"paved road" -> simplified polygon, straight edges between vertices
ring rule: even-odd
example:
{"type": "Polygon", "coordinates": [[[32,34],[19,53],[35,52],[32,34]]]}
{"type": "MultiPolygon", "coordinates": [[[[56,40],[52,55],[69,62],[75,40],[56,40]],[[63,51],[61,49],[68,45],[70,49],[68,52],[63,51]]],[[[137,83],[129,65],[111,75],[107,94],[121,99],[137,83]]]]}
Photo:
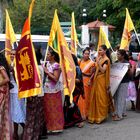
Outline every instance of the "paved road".
{"type": "Polygon", "coordinates": [[[85,123],[85,125],[83,128],[79,128],[75,127],[64,130],[64,132],[60,134],[50,135],[48,135],[48,140],[140,140],[140,113],[136,113],[135,111],[131,111],[129,110],[130,106],[128,103],[127,116],[128,117],[120,121],[112,121],[111,118],[108,118],[108,120],[100,125],[94,124],[85,123]]]}

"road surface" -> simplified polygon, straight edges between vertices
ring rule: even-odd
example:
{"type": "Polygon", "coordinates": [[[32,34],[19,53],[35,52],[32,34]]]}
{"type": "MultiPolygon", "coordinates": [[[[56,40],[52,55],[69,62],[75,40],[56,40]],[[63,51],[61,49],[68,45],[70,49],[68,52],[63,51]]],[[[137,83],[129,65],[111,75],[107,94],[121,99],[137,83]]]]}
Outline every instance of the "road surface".
{"type": "Polygon", "coordinates": [[[128,104],[127,107],[127,117],[120,121],[112,121],[110,116],[106,121],[101,124],[97,125],[98,124],[90,124],[86,122],[84,127],[82,128],[73,127],[71,128],[65,129],[63,133],[52,135],[48,135],[48,139],[46,140],[140,140],[140,113],[138,113],[134,111],[130,111],[130,104],[128,104]]]}

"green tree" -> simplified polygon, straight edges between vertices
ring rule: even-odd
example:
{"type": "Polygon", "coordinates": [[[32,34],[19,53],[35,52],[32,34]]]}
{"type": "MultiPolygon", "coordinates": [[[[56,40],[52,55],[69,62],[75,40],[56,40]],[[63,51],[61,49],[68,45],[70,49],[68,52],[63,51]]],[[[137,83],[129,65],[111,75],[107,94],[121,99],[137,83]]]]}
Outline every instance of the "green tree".
{"type": "Polygon", "coordinates": [[[13,0],[0,0],[0,33],[4,32],[3,31],[3,20],[4,14],[4,10],[8,5],[9,4],[13,4],[13,0]]]}
{"type": "MultiPolygon", "coordinates": [[[[55,8],[56,10],[57,8],[60,21],[66,21],[71,20],[71,14],[72,10],[71,9],[68,5],[67,3],[66,3],[62,0],[54,0],[56,1],[48,0],[36,0],[35,3],[33,11],[31,26],[32,34],[49,34],[50,29],[52,21],[54,14],[55,8]]],[[[12,23],[13,23],[14,29],[16,33],[20,33],[22,29],[24,22],[28,15],[29,3],[30,5],[31,0],[26,0],[23,4],[23,0],[14,0],[14,6],[8,8],[9,11],[12,23]]]]}
{"type": "MultiPolygon", "coordinates": [[[[28,16],[29,5],[30,5],[31,0],[27,0],[23,2],[23,0],[14,0],[14,6],[9,8],[8,11],[9,9],[10,16],[13,26],[14,29],[16,33],[21,33],[25,20],[28,16]]],[[[45,34],[46,32],[46,28],[47,22],[46,18],[47,14],[46,8],[47,4],[46,6],[46,0],[36,0],[35,3],[33,10],[33,13],[31,21],[32,21],[31,24],[31,29],[32,33],[37,33],[41,32],[45,34]]]]}
{"type": "MultiPolygon", "coordinates": [[[[49,34],[50,29],[52,21],[54,14],[55,8],[56,10],[57,8],[60,21],[70,21],[71,19],[71,14],[74,10],[77,24],[78,25],[82,24],[82,10],[83,8],[88,8],[88,2],[87,2],[83,0],[54,0],[56,1],[48,0],[36,0],[35,3],[33,11],[32,21],[31,24],[31,28],[32,34],[49,34]],[[86,7],[85,6],[86,4],[86,7]]],[[[32,0],[27,0],[23,2],[23,0],[13,0],[13,2],[14,4],[8,8],[8,9],[13,26],[16,33],[21,33],[22,28],[26,18],[27,18],[28,14],[29,5],[31,1],[32,0]]],[[[5,24],[5,19],[4,22],[5,24]]]]}
{"type": "Polygon", "coordinates": [[[118,35],[121,35],[122,34],[125,18],[125,11],[126,13],[125,8],[127,7],[130,13],[132,19],[135,25],[136,29],[140,30],[140,21],[139,19],[140,15],[139,13],[140,9],[139,11],[140,1],[138,0],[131,1],[125,0],[113,0],[115,1],[109,0],[98,0],[96,4],[96,7],[91,10],[91,15],[93,15],[97,17],[101,17],[100,14],[102,13],[103,9],[106,9],[107,13],[106,13],[108,18],[104,19],[103,18],[101,19],[108,23],[113,25],[116,26],[116,33],[117,31],[118,35]]]}
{"type": "MultiPolygon", "coordinates": [[[[129,10],[130,14],[135,26],[137,31],[140,31],[140,19],[139,21],[140,13],[140,9],[139,11],[140,4],[140,0],[130,0],[132,1],[124,0],[73,0],[54,0],[56,1],[48,0],[36,0],[34,6],[32,19],[31,26],[32,34],[49,34],[50,29],[54,13],[54,10],[57,8],[60,21],[70,21],[71,19],[71,14],[73,10],[75,13],[75,18],[77,27],[83,23],[82,11],[84,8],[87,9],[87,22],[93,21],[99,18],[99,19],[104,21],[109,24],[116,26],[115,35],[117,37],[121,37],[123,30],[124,23],[125,17],[125,8],[127,7],[129,10]],[[102,13],[105,8],[106,10],[107,17],[105,20],[102,16],[102,13]]],[[[13,6],[9,5],[9,9],[8,10],[16,33],[21,33],[22,28],[25,21],[25,18],[27,18],[28,14],[29,5],[31,1],[32,0],[25,0],[23,3],[23,0],[13,0],[13,6]]],[[[0,0],[4,5],[5,1],[6,0],[0,0]]],[[[7,1],[8,2],[11,0],[7,1]]]]}
{"type": "Polygon", "coordinates": [[[140,19],[139,21],[140,13],[140,9],[139,11],[140,4],[140,0],[130,0],[132,1],[124,0],[96,0],[96,6],[91,9],[89,13],[90,18],[91,17],[98,18],[109,24],[116,26],[115,32],[113,34],[115,42],[118,38],[119,39],[118,43],[120,43],[120,39],[121,39],[124,26],[125,16],[126,11],[125,8],[128,8],[129,12],[134,24],[137,31],[138,33],[140,30],[140,19]],[[102,17],[103,11],[105,8],[106,10],[107,17],[105,18],[102,17]]]}

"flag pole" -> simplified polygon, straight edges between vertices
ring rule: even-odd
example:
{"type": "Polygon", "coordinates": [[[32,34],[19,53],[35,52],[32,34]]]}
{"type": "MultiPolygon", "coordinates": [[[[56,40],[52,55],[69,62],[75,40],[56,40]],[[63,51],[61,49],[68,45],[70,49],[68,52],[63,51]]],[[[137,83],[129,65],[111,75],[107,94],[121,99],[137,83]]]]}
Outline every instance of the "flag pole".
{"type": "MultiPolygon", "coordinates": [[[[15,47],[13,43],[12,46],[12,50],[15,50],[15,47]]],[[[16,40],[15,44],[16,42],[17,48],[18,46],[18,42],[16,40]]]]}
{"type": "Polygon", "coordinates": [[[0,53],[4,52],[6,50],[4,49],[0,51],[0,53]]]}
{"type": "Polygon", "coordinates": [[[45,55],[44,62],[43,66],[45,66],[45,64],[46,60],[49,47],[48,45],[46,51],[45,55]]]}
{"type": "Polygon", "coordinates": [[[77,58],[77,45],[76,41],[74,41],[75,47],[75,54],[77,58]]]}
{"type": "Polygon", "coordinates": [[[140,46],[140,41],[138,37],[138,35],[134,27],[134,31],[139,44],[140,46]]]}
{"type": "Polygon", "coordinates": [[[16,44],[18,48],[18,42],[16,40],[16,44]]]}
{"type": "Polygon", "coordinates": [[[113,53],[114,51],[112,47],[111,45],[110,47],[112,51],[113,53]]]}

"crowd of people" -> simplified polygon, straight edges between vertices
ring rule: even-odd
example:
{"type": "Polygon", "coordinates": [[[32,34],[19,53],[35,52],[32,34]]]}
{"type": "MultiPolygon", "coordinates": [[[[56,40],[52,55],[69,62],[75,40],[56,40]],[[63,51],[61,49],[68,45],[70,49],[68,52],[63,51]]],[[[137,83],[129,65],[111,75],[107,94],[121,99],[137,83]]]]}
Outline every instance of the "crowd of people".
{"type": "Polygon", "coordinates": [[[107,49],[106,45],[101,45],[99,48],[98,53],[94,50],[95,45],[90,43],[90,47],[85,48],[83,51],[83,57],[79,60],[75,55],[71,54],[73,59],[76,67],[76,73],[75,88],[73,92],[73,103],[70,102],[70,97],[64,93],[63,88],[63,78],[61,72],[61,67],[59,61],[59,57],[57,53],[50,48],[49,48],[47,56],[47,60],[43,65],[41,64],[42,56],[40,48],[36,50],[36,56],[42,82],[42,92],[38,96],[34,96],[23,99],[18,99],[18,89],[17,84],[15,79],[14,66],[14,57],[17,50],[11,50],[10,58],[12,63],[9,66],[3,54],[0,52],[0,140],[18,140],[21,138],[23,140],[38,140],[43,138],[47,138],[47,133],[58,133],[63,132],[64,129],[74,126],[81,128],[84,126],[85,121],[91,123],[95,123],[99,124],[107,120],[110,113],[113,121],[119,121],[127,116],[126,111],[126,101],[131,101],[132,106],[131,109],[133,110],[140,111],[140,102],[139,75],[135,76],[138,61],[134,61],[132,56],[132,52],[130,52],[117,48],[115,52],[111,52],[111,51],[107,49]],[[110,71],[112,63],[128,63],[128,70],[121,82],[114,96],[112,97],[110,86],[110,71]],[[22,135],[20,136],[18,135],[19,124],[22,128],[22,135]]]}

